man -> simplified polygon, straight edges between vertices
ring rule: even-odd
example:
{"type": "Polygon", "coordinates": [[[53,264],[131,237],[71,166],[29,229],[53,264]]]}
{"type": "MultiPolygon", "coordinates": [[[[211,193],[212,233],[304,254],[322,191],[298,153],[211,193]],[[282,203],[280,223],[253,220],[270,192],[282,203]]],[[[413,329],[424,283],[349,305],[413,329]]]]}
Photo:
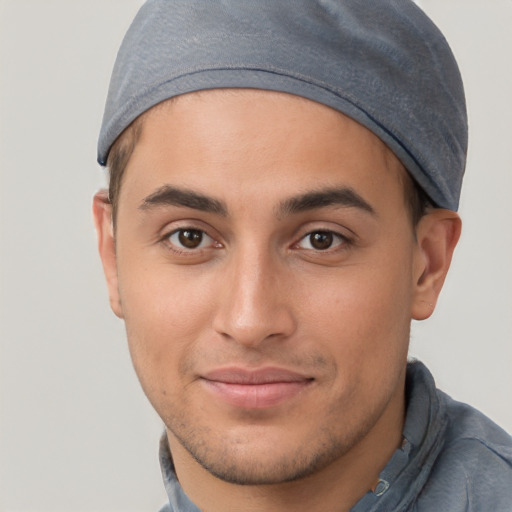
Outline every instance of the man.
{"type": "Polygon", "coordinates": [[[467,126],[462,85],[456,64],[443,36],[416,6],[408,1],[230,1],[156,0],[145,3],[128,32],[116,61],[99,142],[98,161],[110,169],[109,191],[95,195],[94,212],[112,310],[125,321],[132,361],[145,392],[167,427],[159,452],[169,501],[163,511],[309,510],[350,511],[510,510],[512,494],[512,443],[509,436],[481,414],[436,390],[431,375],[421,363],[407,363],[410,322],[431,316],[461,230],[457,209],[466,154],[467,126]]]}

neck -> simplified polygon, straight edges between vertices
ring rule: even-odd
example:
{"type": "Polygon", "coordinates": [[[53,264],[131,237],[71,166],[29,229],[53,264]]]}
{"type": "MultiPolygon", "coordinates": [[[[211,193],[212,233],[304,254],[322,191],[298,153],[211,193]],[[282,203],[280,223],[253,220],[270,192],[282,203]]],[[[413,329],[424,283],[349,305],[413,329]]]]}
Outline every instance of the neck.
{"type": "Polygon", "coordinates": [[[169,430],[168,438],[176,470],[181,486],[193,502],[202,510],[209,512],[224,512],[232,510],[248,512],[264,510],[268,512],[292,511],[297,512],[310,512],[330,510],[342,512],[347,511],[366,493],[375,489],[378,482],[379,475],[397,448],[401,446],[405,407],[404,402],[404,386],[401,386],[371,430],[344,455],[329,465],[309,476],[295,481],[269,485],[237,485],[220,480],[201,466],[177,440],[169,430]]]}

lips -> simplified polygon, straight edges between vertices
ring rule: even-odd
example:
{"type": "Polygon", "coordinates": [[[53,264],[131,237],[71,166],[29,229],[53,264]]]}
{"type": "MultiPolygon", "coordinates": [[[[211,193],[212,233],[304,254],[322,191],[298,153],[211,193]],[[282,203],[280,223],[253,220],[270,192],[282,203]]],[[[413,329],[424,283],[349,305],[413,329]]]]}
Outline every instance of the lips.
{"type": "Polygon", "coordinates": [[[203,375],[201,379],[207,391],[220,400],[234,407],[246,409],[263,409],[276,406],[290,400],[310,385],[314,379],[285,369],[275,368],[264,368],[252,370],[233,367],[214,370],[203,375]]]}

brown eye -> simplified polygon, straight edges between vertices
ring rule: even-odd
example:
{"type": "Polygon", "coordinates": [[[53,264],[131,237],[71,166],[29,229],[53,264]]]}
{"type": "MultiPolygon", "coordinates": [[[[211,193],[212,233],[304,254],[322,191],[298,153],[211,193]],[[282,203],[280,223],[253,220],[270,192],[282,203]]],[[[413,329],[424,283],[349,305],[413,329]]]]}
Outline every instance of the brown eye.
{"type": "Polygon", "coordinates": [[[331,247],[333,242],[334,236],[333,238],[333,233],[329,232],[316,232],[309,235],[311,247],[317,250],[325,250],[331,247]]]}
{"type": "Polygon", "coordinates": [[[214,241],[201,230],[186,228],[180,229],[170,234],[168,241],[173,245],[181,249],[187,249],[191,250],[201,248],[206,244],[210,244],[214,241]]]}
{"type": "Polygon", "coordinates": [[[181,230],[178,235],[179,241],[184,247],[192,249],[197,247],[201,244],[203,236],[202,232],[197,230],[181,230]]]}
{"type": "Polygon", "coordinates": [[[350,244],[350,241],[344,236],[335,232],[329,231],[313,231],[304,236],[297,245],[303,249],[318,251],[325,251],[346,244],[350,244]]]}

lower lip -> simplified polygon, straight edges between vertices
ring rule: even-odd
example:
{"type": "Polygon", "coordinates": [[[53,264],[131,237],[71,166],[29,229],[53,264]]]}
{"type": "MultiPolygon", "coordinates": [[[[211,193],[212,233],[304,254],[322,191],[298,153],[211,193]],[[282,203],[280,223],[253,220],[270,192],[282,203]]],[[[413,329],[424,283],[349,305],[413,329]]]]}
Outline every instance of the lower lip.
{"type": "Polygon", "coordinates": [[[308,380],[288,382],[281,382],[258,384],[238,384],[212,381],[203,378],[203,382],[208,390],[225,402],[235,407],[247,409],[264,409],[278,405],[292,398],[301,392],[312,383],[308,380]]]}

